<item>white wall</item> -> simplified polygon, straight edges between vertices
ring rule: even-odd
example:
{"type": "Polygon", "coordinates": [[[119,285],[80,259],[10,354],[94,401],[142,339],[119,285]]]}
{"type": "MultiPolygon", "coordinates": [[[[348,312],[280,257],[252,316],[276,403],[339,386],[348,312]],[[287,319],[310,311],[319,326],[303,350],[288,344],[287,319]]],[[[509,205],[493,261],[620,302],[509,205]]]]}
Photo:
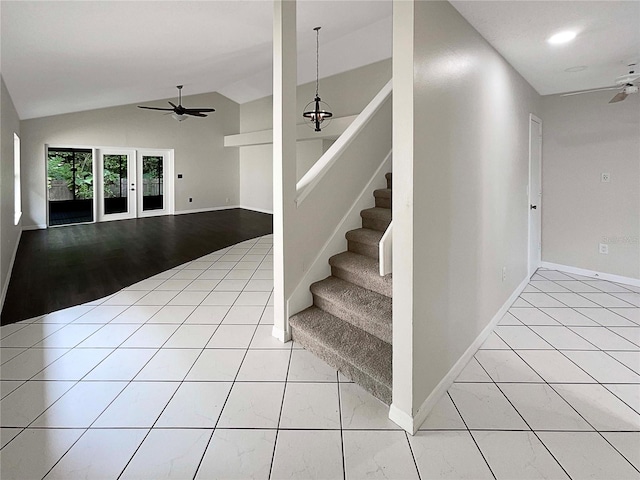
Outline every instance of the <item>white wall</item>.
{"type": "Polygon", "coordinates": [[[414,32],[394,29],[394,246],[394,380],[393,403],[405,416],[420,418],[420,406],[428,410],[429,403],[424,403],[527,276],[528,155],[528,121],[530,112],[539,115],[539,95],[479,34],[448,2],[396,1],[394,5],[394,24],[413,25],[414,32]],[[503,266],[507,269],[506,281],[500,279],[503,266]],[[408,332],[396,337],[396,331],[408,332]]]}
{"type": "Polygon", "coordinates": [[[18,245],[21,228],[20,224],[14,226],[14,214],[15,210],[14,197],[14,132],[20,136],[20,121],[2,77],[0,77],[0,99],[1,103],[0,118],[0,248],[0,309],[4,301],[4,297],[10,276],[11,263],[18,245]]]}
{"type": "MultiPolygon", "coordinates": [[[[240,168],[239,174],[240,180],[240,206],[244,208],[271,213],[273,209],[273,196],[272,165],[273,149],[272,144],[244,146],[239,148],[240,168]]],[[[332,144],[332,140],[321,139],[300,141],[296,143],[297,156],[296,161],[297,165],[296,172],[297,181],[301,178],[332,144]]]]}
{"type": "MultiPolygon", "coordinates": [[[[320,83],[320,95],[331,107],[335,117],[340,117],[358,114],[388,81],[391,77],[391,60],[389,59],[343,73],[322,79],[320,83]]],[[[240,205],[247,208],[270,212],[273,208],[272,163],[272,145],[258,145],[256,146],[240,147],[240,205]]],[[[272,95],[255,101],[245,103],[240,106],[240,133],[272,129],[273,120],[272,111],[272,95]]],[[[297,147],[298,160],[297,165],[297,180],[302,176],[331,144],[328,139],[321,144],[317,142],[298,142],[297,147]]],[[[300,115],[298,123],[302,123],[302,110],[315,94],[315,82],[297,86],[297,104],[300,115]]]]}
{"type": "MultiPolygon", "coordinates": [[[[21,123],[24,182],[23,193],[25,217],[22,222],[25,226],[46,224],[46,205],[44,145],[76,145],[175,149],[175,212],[220,207],[239,204],[239,159],[238,149],[223,148],[223,135],[238,133],[239,125],[239,105],[218,93],[210,93],[184,97],[183,105],[197,107],[212,107],[217,109],[206,118],[190,118],[183,122],[178,122],[164,112],[138,109],[135,105],[129,105],[27,120],[21,123]],[[193,203],[188,202],[189,197],[193,197],[193,203]],[[182,180],[176,177],[182,173],[182,180]]],[[[166,100],[159,100],[145,105],[168,105],[166,100]]]]}
{"type": "Polygon", "coordinates": [[[543,261],[638,279],[640,275],[640,95],[631,95],[621,103],[607,104],[615,92],[606,91],[567,97],[557,95],[543,97],[543,261]],[[598,243],[608,243],[609,255],[599,254],[598,243]],[[601,173],[610,173],[611,183],[601,183],[601,173]]]}

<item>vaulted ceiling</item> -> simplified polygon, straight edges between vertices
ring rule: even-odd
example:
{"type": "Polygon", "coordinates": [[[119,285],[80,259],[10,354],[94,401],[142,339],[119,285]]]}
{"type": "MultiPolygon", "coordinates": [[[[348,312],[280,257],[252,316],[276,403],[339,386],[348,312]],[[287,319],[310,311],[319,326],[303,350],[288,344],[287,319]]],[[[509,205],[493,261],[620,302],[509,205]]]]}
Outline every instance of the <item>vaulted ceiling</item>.
{"type": "MultiPolygon", "coordinates": [[[[166,98],[175,96],[175,85],[184,83],[184,95],[217,91],[240,103],[271,94],[271,66],[272,2],[268,0],[196,1],[3,1],[1,5],[1,72],[20,116],[24,119],[166,98]]],[[[626,63],[640,56],[640,1],[452,1],[454,6],[542,95],[611,85],[616,76],[626,73],[626,63]],[[545,41],[550,35],[564,29],[574,29],[578,35],[574,43],[552,47],[545,41]],[[565,71],[577,66],[586,67],[577,72],[565,71]]],[[[321,25],[320,70],[321,78],[390,57],[392,48],[392,2],[388,0],[298,0],[298,82],[311,82],[315,75],[315,26],[321,25]]]]}

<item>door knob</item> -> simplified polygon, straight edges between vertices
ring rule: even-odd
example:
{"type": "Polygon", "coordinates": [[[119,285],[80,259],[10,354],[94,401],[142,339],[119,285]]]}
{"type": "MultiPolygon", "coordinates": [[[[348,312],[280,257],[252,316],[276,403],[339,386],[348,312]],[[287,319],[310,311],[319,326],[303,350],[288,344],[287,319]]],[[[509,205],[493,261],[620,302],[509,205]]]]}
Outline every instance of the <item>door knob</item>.
{"type": "Polygon", "coordinates": [[[530,209],[535,209],[533,210],[537,209],[537,205],[530,205],[530,209]]]}

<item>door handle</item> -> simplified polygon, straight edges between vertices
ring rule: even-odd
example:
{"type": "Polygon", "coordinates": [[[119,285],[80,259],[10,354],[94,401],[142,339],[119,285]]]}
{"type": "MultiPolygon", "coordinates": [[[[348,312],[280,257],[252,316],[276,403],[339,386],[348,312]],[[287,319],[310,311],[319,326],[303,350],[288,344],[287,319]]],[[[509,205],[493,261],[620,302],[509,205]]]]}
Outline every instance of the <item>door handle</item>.
{"type": "Polygon", "coordinates": [[[533,210],[537,209],[537,205],[530,205],[530,209],[534,209],[533,210]]]}

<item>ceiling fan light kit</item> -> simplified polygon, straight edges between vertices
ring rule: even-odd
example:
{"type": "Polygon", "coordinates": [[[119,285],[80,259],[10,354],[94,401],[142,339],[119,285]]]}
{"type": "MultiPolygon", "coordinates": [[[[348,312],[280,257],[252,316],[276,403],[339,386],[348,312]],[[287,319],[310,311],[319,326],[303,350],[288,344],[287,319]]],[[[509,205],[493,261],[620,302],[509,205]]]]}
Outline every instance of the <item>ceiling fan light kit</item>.
{"type": "Polygon", "coordinates": [[[316,87],[315,98],[310,102],[306,106],[303,113],[303,117],[308,120],[308,125],[313,128],[317,132],[321,132],[321,125],[325,127],[329,124],[330,120],[333,115],[330,111],[329,105],[322,101],[318,94],[319,80],[319,31],[322,27],[315,27],[313,31],[316,31],[316,87]]]}
{"type": "Polygon", "coordinates": [[[181,93],[183,85],[178,85],[177,87],[179,91],[179,103],[176,105],[170,101],[168,101],[172,108],[153,107],[143,106],[138,106],[138,108],[171,112],[172,117],[179,122],[186,120],[188,116],[203,117],[207,117],[206,112],[213,112],[216,110],[212,108],[186,108],[182,106],[181,93]]]}

